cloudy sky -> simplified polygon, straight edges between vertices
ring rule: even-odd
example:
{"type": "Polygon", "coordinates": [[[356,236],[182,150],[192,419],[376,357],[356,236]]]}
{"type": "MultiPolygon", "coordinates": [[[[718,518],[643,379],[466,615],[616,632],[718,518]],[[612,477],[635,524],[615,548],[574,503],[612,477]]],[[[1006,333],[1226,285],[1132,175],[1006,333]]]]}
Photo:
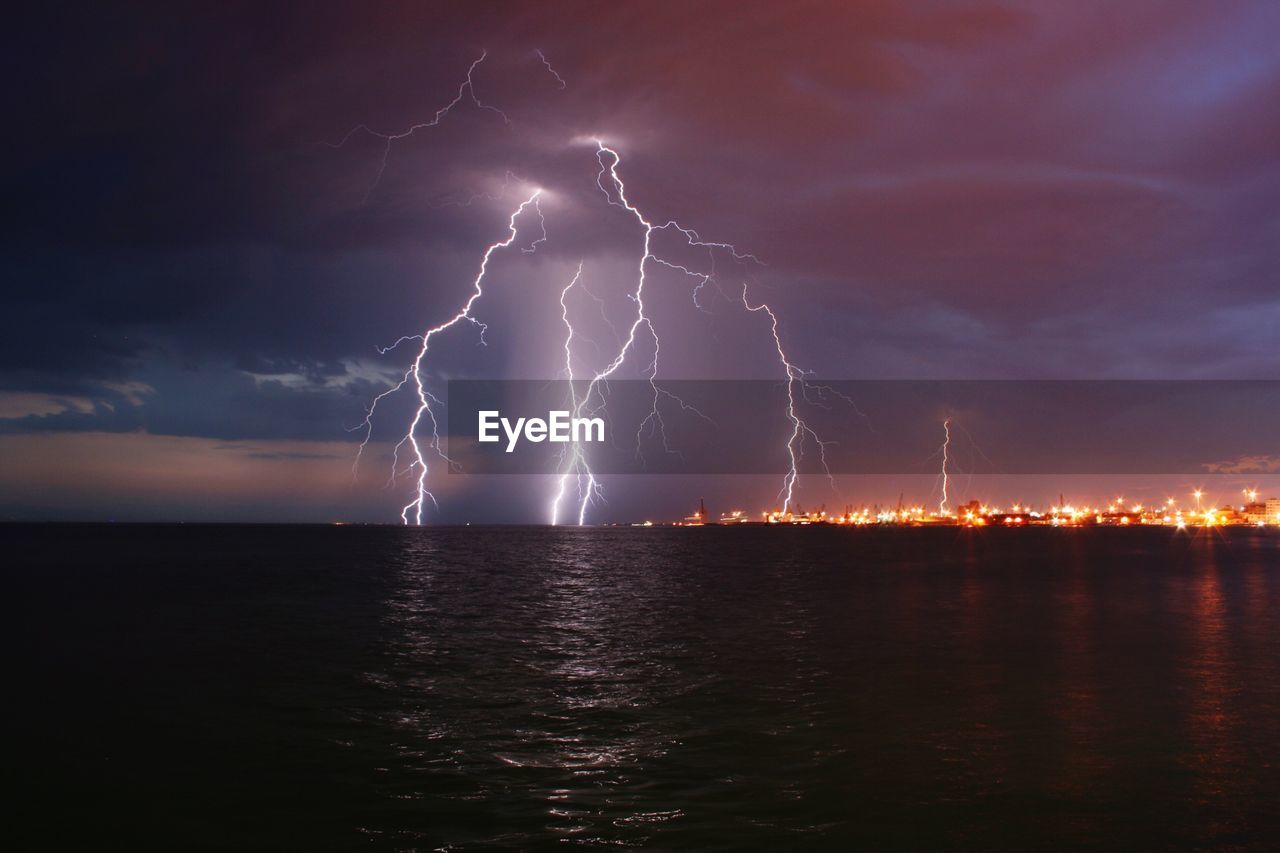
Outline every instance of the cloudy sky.
{"type": "MultiPolygon", "coordinates": [[[[774,309],[790,358],[830,379],[1273,379],[1280,376],[1280,52],[1280,7],[1272,2],[853,2],[832,3],[211,4],[203,11],[152,4],[35,10],[6,29],[4,309],[0,316],[0,517],[395,521],[412,483],[388,481],[392,448],[411,412],[410,398],[387,398],[356,476],[351,467],[368,403],[402,375],[414,348],[377,349],[449,318],[467,297],[485,247],[507,237],[507,221],[523,197],[542,187],[541,216],[522,217],[513,245],[495,255],[476,314],[487,325],[485,348],[471,325],[444,336],[428,367],[430,378],[553,378],[564,365],[560,293],[581,262],[584,282],[568,299],[580,326],[578,370],[600,369],[628,322],[642,230],[599,191],[596,137],[619,151],[628,199],[657,224],[672,219],[759,257],[760,265],[660,241],[668,259],[716,275],[694,302],[695,277],[653,266],[649,304],[662,339],[662,375],[672,378],[770,378],[780,370],[764,318],[741,305],[742,287],[774,309]],[[383,136],[428,123],[461,92],[463,98],[437,122],[389,143],[383,136]]],[[[618,480],[599,519],[680,514],[694,493],[763,506],[775,500],[776,477],[727,482],[618,480]]],[[[439,520],[543,520],[547,483],[536,478],[468,478],[441,476],[439,520]]],[[[850,498],[896,499],[897,483],[849,484],[850,498]]],[[[1262,472],[1278,460],[1253,446],[1229,448],[1262,472]]]]}

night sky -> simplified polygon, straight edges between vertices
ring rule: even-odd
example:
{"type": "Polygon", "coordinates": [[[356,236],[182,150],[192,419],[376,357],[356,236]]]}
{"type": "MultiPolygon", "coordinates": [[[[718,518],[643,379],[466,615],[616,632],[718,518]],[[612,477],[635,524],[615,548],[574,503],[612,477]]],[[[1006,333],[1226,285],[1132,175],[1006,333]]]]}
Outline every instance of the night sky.
{"type": "MultiPolygon", "coordinates": [[[[511,249],[495,256],[479,315],[488,328],[483,349],[473,328],[455,329],[430,364],[433,378],[554,378],[563,362],[559,293],[581,261],[597,305],[580,293],[573,309],[598,321],[580,358],[597,363],[633,283],[642,234],[600,195],[593,136],[618,149],[629,198],[655,222],[672,219],[759,256],[762,266],[717,259],[717,283],[695,307],[688,276],[656,269],[650,285],[666,377],[764,379],[780,375],[766,324],[736,301],[745,282],[774,308],[792,360],[830,379],[1280,379],[1280,6],[1273,2],[857,2],[834,3],[222,4],[180,12],[167,5],[43,6],[6,26],[4,301],[0,321],[0,518],[316,521],[397,521],[411,484],[387,484],[391,449],[411,412],[408,399],[385,406],[354,482],[357,427],[370,401],[403,374],[412,348],[376,349],[449,318],[466,298],[485,247],[501,238],[523,191],[544,187],[547,240],[531,253],[533,218],[511,249]],[[355,127],[394,132],[433,118],[484,51],[471,79],[485,110],[466,97],[445,117],[385,150],[382,140],[355,127]]],[[[771,505],[777,477],[614,479],[596,520],[681,516],[702,493],[716,509],[771,505]]],[[[543,521],[546,479],[441,476],[433,521],[543,521]]],[[[1158,493],[1202,484],[1229,498],[1244,484],[1280,485],[1280,447],[1238,447],[1255,471],[1134,485],[1158,493]]],[[[842,483],[847,500],[893,500],[903,489],[930,500],[932,468],[922,462],[918,478],[842,483]]],[[[984,498],[1057,499],[1058,482],[990,481],[984,498]]],[[[840,501],[812,482],[805,502],[840,501]]],[[[1112,486],[1077,482],[1082,497],[1112,486]]]]}

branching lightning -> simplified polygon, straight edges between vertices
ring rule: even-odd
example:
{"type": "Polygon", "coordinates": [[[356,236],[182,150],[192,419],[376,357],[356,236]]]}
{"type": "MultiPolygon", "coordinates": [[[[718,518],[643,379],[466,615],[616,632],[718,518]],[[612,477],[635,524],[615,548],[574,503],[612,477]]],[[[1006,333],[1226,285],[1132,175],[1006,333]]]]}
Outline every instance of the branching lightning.
{"type": "MultiPolygon", "coordinates": [[[[652,359],[644,371],[654,391],[654,401],[651,414],[645,418],[637,432],[637,449],[645,425],[654,417],[661,423],[661,416],[658,412],[658,401],[661,393],[656,383],[660,350],[660,342],[651,320],[645,311],[644,294],[647,265],[652,256],[651,249],[654,226],[626,199],[625,186],[616,170],[621,158],[616,152],[597,139],[597,157],[600,167],[596,182],[609,204],[627,210],[644,229],[643,252],[639,261],[636,289],[628,296],[636,304],[636,315],[615,355],[603,369],[593,375],[580,399],[573,393],[574,416],[580,416],[583,410],[598,393],[599,386],[604,383],[622,367],[643,329],[652,338],[654,351],[652,359]],[[607,173],[613,187],[613,194],[603,185],[607,173]],[[606,164],[606,155],[613,160],[606,164]]],[[[600,498],[600,491],[582,449],[575,442],[569,451],[567,468],[560,477],[557,490],[551,501],[548,514],[553,525],[558,522],[560,502],[565,495],[568,479],[573,476],[581,484],[583,476],[587,477],[587,489],[580,488],[579,524],[584,523],[586,511],[593,498],[600,498]]],[[[565,302],[568,291],[579,279],[579,274],[561,293],[562,316],[567,329],[565,349],[569,383],[572,389],[574,377],[572,367],[571,344],[574,333],[565,302]]]]}
{"type": "Polygon", "coordinates": [[[380,182],[386,170],[391,150],[395,142],[409,137],[419,131],[435,127],[460,103],[466,98],[478,108],[498,115],[507,126],[512,123],[504,111],[480,100],[475,89],[473,76],[476,69],[487,58],[487,51],[482,51],[480,56],[471,63],[452,100],[437,110],[431,119],[411,125],[401,131],[390,133],[377,131],[364,124],[357,125],[350,130],[336,143],[328,143],[330,147],[341,148],[355,135],[363,133],[382,140],[383,147],[375,177],[365,195],[366,203],[380,182]]]}
{"type": "Polygon", "coordinates": [[[496,192],[485,191],[475,192],[463,200],[449,199],[444,201],[428,202],[428,206],[433,209],[441,209],[449,207],[470,207],[480,200],[496,202],[505,198],[513,183],[517,183],[521,185],[527,185],[531,183],[509,170],[505,174],[501,184],[496,192]]]}
{"type": "MultiPolygon", "coordinates": [[[[415,524],[421,524],[425,502],[429,500],[436,506],[435,496],[426,487],[429,468],[422,444],[416,434],[425,416],[430,425],[431,436],[426,442],[427,448],[447,465],[451,462],[441,447],[438,421],[433,405],[440,405],[441,401],[429,392],[423,377],[423,364],[435,336],[465,321],[478,328],[481,343],[485,342],[484,335],[487,327],[472,315],[472,308],[483,295],[483,284],[490,261],[496,251],[512,246],[518,235],[516,221],[530,206],[534,208],[542,223],[542,215],[538,202],[543,190],[539,188],[534,190],[512,213],[508,221],[508,234],[505,239],[491,244],[484,253],[468,299],[452,318],[415,336],[403,337],[388,350],[407,340],[421,340],[420,349],[399,383],[374,398],[361,425],[366,432],[357,454],[356,463],[370,439],[374,415],[379,402],[412,382],[418,401],[418,407],[405,435],[395,446],[392,477],[396,476],[400,449],[408,444],[413,454],[406,472],[417,472],[415,498],[402,509],[401,518],[406,525],[412,512],[415,524]]],[[[545,239],[545,235],[534,242],[535,245],[545,239]]]]}
{"type": "MultiPolygon", "coordinates": [[[[637,450],[646,427],[662,436],[664,448],[669,449],[660,403],[664,399],[672,401],[684,411],[706,418],[699,410],[662,388],[657,381],[662,344],[644,301],[649,264],[659,265],[699,280],[691,294],[695,307],[704,310],[698,299],[700,291],[715,280],[715,250],[725,252],[736,261],[760,263],[754,255],[738,250],[732,243],[703,240],[698,232],[673,220],[657,225],[647,218],[627,197],[625,184],[619,173],[621,154],[597,138],[597,185],[610,205],[623,209],[643,228],[643,243],[634,291],[628,295],[637,307],[634,319],[615,357],[590,380],[580,400],[573,391],[574,416],[580,416],[585,409],[593,414],[604,406],[587,409],[601,384],[620,370],[642,335],[652,341],[653,355],[641,370],[653,390],[652,407],[637,429],[637,450]],[[712,266],[710,272],[702,272],[658,256],[652,244],[657,232],[675,232],[682,236],[685,246],[707,250],[712,266]]],[[[773,342],[787,381],[787,417],[793,426],[786,448],[790,464],[778,497],[784,513],[791,510],[806,439],[813,439],[829,479],[824,443],[798,413],[797,389],[803,397],[805,372],[790,360],[781,341],[776,313],[765,303],[750,304],[745,283],[740,300],[747,311],[768,313],[773,342]]],[[[566,495],[569,478],[578,478],[580,495],[578,523],[583,525],[590,502],[602,498],[602,491],[581,449],[575,445],[568,454],[568,464],[559,479],[548,513],[553,524],[558,522],[560,503],[566,495]]],[[[565,345],[567,369],[572,387],[573,374],[570,350],[574,332],[564,300],[568,292],[580,279],[580,272],[561,294],[562,316],[567,329],[565,345]]]]}
{"type": "Polygon", "coordinates": [[[796,391],[799,385],[802,396],[805,392],[804,371],[794,365],[785,352],[779,332],[777,316],[767,303],[750,304],[745,284],[742,291],[742,303],[747,312],[764,312],[770,320],[770,330],[780,362],[785,372],[787,399],[786,414],[793,427],[786,446],[790,464],[778,497],[782,513],[791,512],[794,499],[794,492],[798,477],[798,468],[806,438],[812,439],[818,448],[821,463],[833,485],[834,481],[826,461],[826,444],[798,414],[796,391]]]}
{"type": "MultiPolygon", "coordinates": [[[[762,263],[752,254],[739,251],[732,243],[704,240],[698,232],[673,220],[653,222],[630,200],[620,172],[621,154],[596,138],[597,185],[607,204],[625,212],[641,230],[642,240],[633,288],[626,294],[635,311],[629,325],[614,326],[601,300],[583,280],[583,262],[559,293],[561,321],[565,327],[563,373],[568,377],[573,417],[593,416],[605,409],[608,384],[630,361],[652,390],[652,404],[635,431],[636,452],[639,456],[646,435],[659,438],[665,451],[672,453],[662,412],[665,405],[678,406],[682,413],[707,416],[658,384],[662,344],[646,301],[646,289],[655,265],[692,278],[691,300],[696,309],[706,311],[701,296],[710,284],[731,302],[717,279],[717,255],[740,265],[762,263]],[[598,304],[601,317],[614,334],[614,346],[607,351],[575,328],[568,299],[576,287],[598,304]],[[707,268],[661,256],[653,246],[659,234],[676,235],[682,247],[706,251],[707,268]],[[594,346],[604,366],[578,379],[573,349],[582,342],[594,346]]],[[[544,190],[535,187],[508,216],[506,237],[487,246],[465,302],[451,318],[422,332],[403,336],[378,352],[386,354],[411,341],[419,343],[416,354],[398,382],[374,398],[356,429],[364,431],[352,472],[372,438],[375,413],[384,399],[408,387],[416,398],[416,409],[406,431],[394,447],[390,484],[401,475],[414,474],[414,497],[400,511],[404,524],[422,524],[426,502],[437,505],[429,486],[430,457],[447,466],[453,464],[441,444],[437,411],[443,404],[430,390],[425,370],[433,339],[452,328],[467,323],[476,327],[483,345],[487,327],[474,316],[473,309],[484,293],[484,283],[493,255],[516,244],[521,217],[531,210],[536,216],[536,237],[520,248],[523,253],[535,253],[548,239],[547,223],[539,202],[544,190]]],[[[806,383],[806,373],[786,354],[776,312],[764,301],[752,302],[744,282],[739,300],[747,312],[767,314],[774,350],[786,381],[787,400],[785,414],[791,428],[785,447],[789,465],[778,495],[784,513],[793,510],[800,466],[808,442],[812,441],[826,470],[826,445],[801,416],[801,406],[815,404],[811,391],[825,401],[828,389],[806,383]]],[[[361,132],[383,141],[375,177],[366,197],[380,184],[395,142],[437,125],[464,100],[511,123],[506,113],[478,98],[473,75],[488,54],[483,52],[470,65],[453,98],[428,119],[394,133],[378,132],[363,124],[352,129],[332,147],[340,147],[361,132]]],[[[584,525],[591,504],[604,499],[600,481],[591,469],[587,451],[575,442],[566,449],[547,514],[552,525],[561,521],[562,505],[573,491],[576,522],[584,525]]],[[[480,199],[496,201],[504,197],[514,180],[530,187],[508,171],[499,193],[478,193],[456,204],[467,206],[480,199]]],[[[540,49],[535,54],[562,90],[567,84],[540,49]]]]}

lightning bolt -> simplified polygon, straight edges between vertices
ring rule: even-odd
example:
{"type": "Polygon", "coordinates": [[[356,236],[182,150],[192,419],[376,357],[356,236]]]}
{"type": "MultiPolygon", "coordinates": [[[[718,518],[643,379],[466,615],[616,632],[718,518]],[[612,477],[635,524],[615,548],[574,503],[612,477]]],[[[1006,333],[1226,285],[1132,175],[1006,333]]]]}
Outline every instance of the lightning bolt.
{"type": "Polygon", "coordinates": [[[637,307],[636,317],[618,354],[606,369],[596,376],[588,387],[588,396],[597,383],[608,378],[622,366],[629,351],[635,347],[638,335],[643,330],[652,341],[653,351],[651,361],[643,370],[653,391],[653,403],[650,412],[637,428],[636,446],[639,453],[641,437],[646,427],[656,426],[662,433],[664,447],[668,449],[665,427],[659,408],[659,402],[664,393],[656,383],[661,351],[661,344],[652,320],[646,312],[644,297],[647,265],[655,258],[652,249],[652,237],[657,228],[627,199],[625,185],[617,171],[621,158],[618,152],[596,139],[599,170],[597,177],[597,185],[610,205],[621,208],[631,214],[644,230],[643,251],[638,266],[637,287],[630,297],[637,307]],[[613,188],[612,194],[604,185],[606,172],[613,188]],[[606,154],[612,162],[605,164],[606,154]]]}
{"type": "MultiPolygon", "coordinates": [[[[615,355],[603,369],[593,375],[580,400],[573,389],[572,344],[574,329],[569,317],[566,299],[569,291],[581,278],[580,271],[561,293],[562,318],[567,330],[564,348],[575,418],[596,394],[599,387],[621,368],[642,330],[646,330],[654,343],[654,354],[646,372],[655,395],[654,411],[658,394],[656,378],[660,345],[655,329],[645,310],[644,295],[647,262],[651,256],[651,242],[654,228],[626,198],[624,185],[616,171],[621,156],[597,139],[597,158],[601,167],[596,181],[609,204],[626,209],[644,228],[643,251],[639,264],[636,289],[628,296],[636,304],[636,315],[615,355]],[[606,171],[610,176],[618,200],[603,186],[606,171]],[[612,157],[612,165],[605,163],[606,153],[612,157]]],[[[578,523],[584,524],[586,511],[593,498],[602,496],[602,492],[591,471],[582,448],[575,441],[568,450],[568,466],[560,476],[556,492],[552,498],[548,514],[553,525],[558,523],[560,504],[564,497],[570,477],[577,479],[580,497],[578,523]],[[585,490],[581,486],[584,475],[587,479],[585,490]]]]}
{"type": "Polygon", "coordinates": [[[381,181],[387,167],[390,153],[395,142],[409,137],[420,131],[436,127],[459,104],[466,98],[479,109],[491,112],[499,116],[505,125],[511,125],[510,118],[501,109],[481,101],[476,92],[473,77],[476,69],[487,57],[487,51],[482,51],[480,56],[471,63],[452,100],[436,110],[431,119],[413,124],[403,130],[391,133],[374,130],[365,123],[352,128],[337,143],[326,143],[333,148],[342,148],[357,134],[363,133],[382,140],[383,146],[376,174],[364,197],[366,203],[381,181]]]}
{"type": "Polygon", "coordinates": [[[941,498],[939,506],[939,515],[943,516],[947,515],[948,491],[948,473],[949,447],[951,438],[950,431],[950,419],[944,419],[943,424],[945,437],[941,449],[942,458],[941,469],[941,498]]]}
{"type": "Polygon", "coordinates": [[[556,81],[561,90],[565,89],[567,85],[565,81],[552,65],[541,49],[534,51],[541,62],[556,81]]]}
{"type": "Polygon", "coordinates": [[[747,287],[744,283],[741,302],[747,311],[754,313],[764,312],[770,320],[770,330],[779,360],[786,377],[787,400],[786,415],[792,424],[792,430],[786,445],[790,464],[777,498],[783,514],[790,512],[794,499],[794,492],[798,478],[799,463],[803,456],[805,439],[813,439],[819,450],[820,460],[828,479],[834,487],[834,479],[828,466],[825,452],[827,445],[798,413],[796,391],[799,386],[803,398],[806,385],[804,379],[806,373],[792,362],[785,351],[780,335],[777,315],[767,303],[761,302],[753,306],[748,299],[747,287]]]}
{"type": "MultiPolygon", "coordinates": [[[[603,492],[590,467],[582,444],[574,440],[566,451],[567,461],[565,469],[558,479],[557,489],[550,506],[550,524],[558,525],[560,506],[568,491],[569,481],[574,480],[578,493],[578,526],[584,525],[587,510],[593,500],[603,499],[603,492]]],[[[570,291],[581,282],[583,265],[580,260],[574,276],[561,292],[560,299],[562,321],[566,328],[566,335],[563,347],[565,358],[565,373],[567,377],[574,417],[581,416],[594,384],[589,386],[583,398],[579,399],[576,391],[572,349],[575,330],[570,318],[567,300],[570,291]]],[[[583,289],[595,298],[583,285],[583,289]]]]}
{"type": "MultiPolygon", "coordinates": [[[[490,261],[496,252],[512,246],[518,236],[517,219],[532,206],[543,223],[539,200],[543,190],[538,187],[509,216],[506,238],[488,246],[482,257],[478,272],[471,284],[471,295],[453,317],[417,335],[403,337],[382,352],[388,352],[408,340],[420,340],[420,348],[401,379],[396,385],[374,398],[367,411],[365,419],[356,428],[366,431],[353,464],[357,466],[372,434],[373,419],[379,402],[412,384],[418,400],[417,409],[404,436],[393,448],[392,480],[400,473],[417,471],[415,498],[402,508],[401,519],[407,525],[412,513],[415,524],[421,524],[423,511],[427,501],[438,507],[435,497],[427,487],[429,467],[423,445],[417,436],[424,417],[430,425],[430,438],[425,441],[426,447],[447,465],[452,463],[441,447],[438,420],[433,404],[439,406],[443,403],[429,391],[423,376],[423,365],[434,337],[463,322],[473,324],[479,330],[480,342],[484,345],[486,326],[472,315],[472,308],[483,295],[483,285],[490,261]],[[400,450],[407,445],[411,449],[412,457],[407,468],[398,472],[400,450]]],[[[545,240],[545,224],[540,238],[535,241],[535,245],[545,240]]]]}
{"type": "MultiPolygon", "coordinates": [[[[601,140],[595,139],[598,170],[596,183],[609,205],[625,210],[643,229],[643,241],[635,288],[628,296],[636,307],[635,317],[615,356],[590,379],[581,399],[573,398],[575,416],[580,416],[583,410],[598,393],[600,387],[622,367],[642,334],[652,341],[653,353],[649,363],[641,369],[653,392],[652,408],[637,429],[636,439],[637,453],[645,427],[656,427],[661,433],[666,448],[666,432],[659,405],[664,396],[679,400],[659,387],[656,380],[661,350],[660,340],[645,305],[644,294],[649,264],[658,260],[653,252],[652,243],[655,231],[679,227],[675,222],[656,227],[627,199],[625,183],[617,172],[622,157],[601,140]]],[[[579,524],[584,524],[586,511],[593,499],[601,497],[603,492],[590,469],[582,449],[574,443],[569,452],[568,466],[559,479],[548,513],[553,525],[558,521],[560,504],[565,495],[569,478],[576,477],[579,483],[586,477],[586,489],[580,487],[579,524]]],[[[571,388],[573,384],[571,345],[574,333],[564,301],[569,290],[580,278],[576,277],[561,293],[562,317],[568,331],[564,342],[571,388]]],[[[697,239],[693,232],[680,229],[688,239],[697,239]]],[[[603,408],[603,402],[593,411],[603,408]]]]}

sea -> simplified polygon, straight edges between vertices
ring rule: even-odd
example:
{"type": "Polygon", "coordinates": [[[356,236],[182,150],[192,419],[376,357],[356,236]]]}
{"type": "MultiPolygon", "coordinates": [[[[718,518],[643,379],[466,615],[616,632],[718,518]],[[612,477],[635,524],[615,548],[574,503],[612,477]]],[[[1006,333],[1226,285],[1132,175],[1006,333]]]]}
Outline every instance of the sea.
{"type": "Polygon", "coordinates": [[[0,526],[5,642],[5,761],[8,849],[516,850],[589,847],[682,850],[930,849],[1275,849],[1280,846],[1280,530],[851,528],[819,527],[594,528],[144,525],[9,525],[0,526]]]}

